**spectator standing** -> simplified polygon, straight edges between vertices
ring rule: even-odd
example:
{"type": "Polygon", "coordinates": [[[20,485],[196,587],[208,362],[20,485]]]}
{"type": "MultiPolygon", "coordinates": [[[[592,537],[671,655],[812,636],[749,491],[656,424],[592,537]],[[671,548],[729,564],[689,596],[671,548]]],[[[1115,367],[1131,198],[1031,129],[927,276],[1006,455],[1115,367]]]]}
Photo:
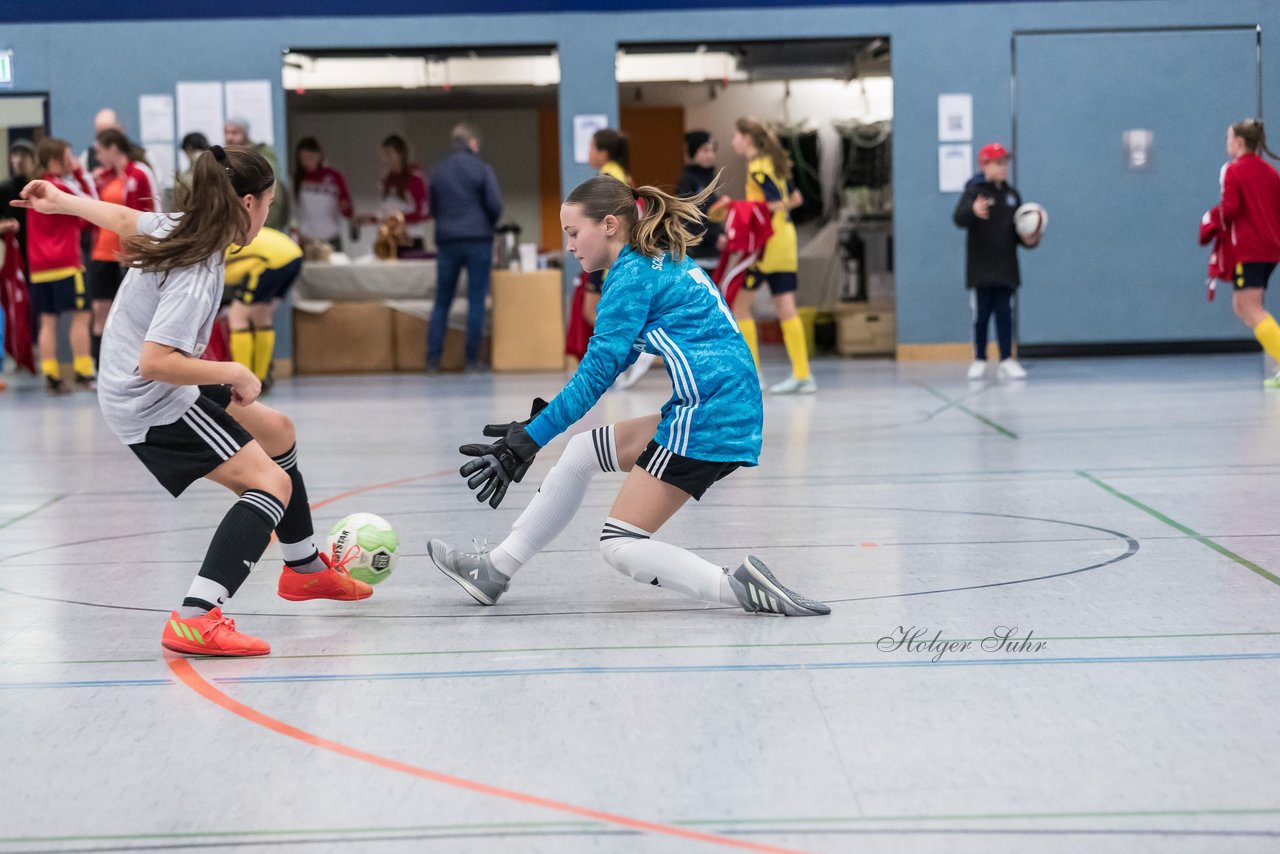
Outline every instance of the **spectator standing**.
{"type": "Polygon", "coordinates": [[[245,145],[255,150],[267,160],[276,178],[275,194],[265,226],[280,231],[287,230],[291,217],[290,197],[282,182],[278,158],[273,148],[265,143],[253,143],[250,138],[251,128],[248,119],[241,116],[232,116],[226,120],[224,128],[225,145],[245,145]]]}
{"type": "Polygon", "coordinates": [[[297,231],[303,241],[314,240],[329,243],[336,252],[342,249],[341,237],[343,221],[354,217],[354,208],[344,174],[325,163],[323,149],[315,138],[307,137],[299,141],[295,149],[293,181],[297,205],[297,231]]]}
{"type": "MultiPolygon", "coordinates": [[[[90,308],[80,247],[80,232],[88,224],[80,218],[45,214],[33,209],[28,211],[30,282],[33,303],[39,316],[38,342],[41,368],[49,394],[67,394],[72,388],[62,377],[57,351],[58,316],[70,313],[69,342],[74,361],[74,383],[77,388],[90,391],[96,388],[90,341],[90,308]]],[[[47,138],[37,148],[40,177],[61,191],[85,198],[94,198],[90,180],[85,175],[69,144],[61,139],[47,138]]]]}
{"type": "Polygon", "coordinates": [[[1010,152],[1000,143],[991,143],[981,149],[979,155],[980,172],[968,182],[952,216],[956,225],[967,231],[965,284],[970,293],[973,316],[973,338],[975,358],[968,371],[969,380],[981,380],[987,372],[987,346],[990,321],[994,315],[1000,358],[998,377],[1021,381],[1027,374],[1012,354],[1012,315],[1016,291],[1020,286],[1020,273],[1017,252],[1019,246],[1033,247],[1039,244],[1039,235],[1021,239],[1015,230],[1015,213],[1022,203],[1019,192],[1008,182],[1010,152]]]}
{"type": "MultiPolygon", "coordinates": [[[[704,189],[712,184],[716,177],[717,144],[711,134],[704,130],[693,130],[684,134],[686,163],[677,184],[676,196],[691,197],[699,195],[704,189]]],[[[691,225],[691,231],[700,237],[700,241],[690,247],[688,255],[705,268],[714,269],[719,256],[719,241],[723,231],[722,225],[707,218],[710,210],[723,196],[713,193],[699,207],[705,222],[697,227],[691,225]]]]}
{"type": "Polygon", "coordinates": [[[181,142],[181,148],[188,161],[188,165],[176,178],[174,192],[174,201],[176,209],[184,209],[188,203],[191,190],[196,159],[209,150],[209,143],[204,134],[197,132],[186,134],[181,142]]]}
{"type": "Polygon", "coordinates": [[[26,212],[23,208],[13,206],[12,202],[20,197],[23,187],[36,177],[36,167],[35,148],[31,142],[22,139],[12,142],[9,151],[9,178],[0,183],[0,234],[14,233],[21,248],[23,272],[29,277],[29,270],[27,262],[27,245],[26,212]]]}
{"type": "Polygon", "coordinates": [[[474,128],[466,124],[458,124],[451,134],[452,152],[435,166],[429,192],[429,207],[434,218],[438,258],[436,295],[429,328],[427,370],[437,372],[442,354],[449,310],[455,296],[459,274],[465,264],[467,272],[468,315],[465,350],[466,371],[472,372],[480,370],[479,352],[483,334],[486,298],[489,290],[492,261],[494,228],[502,212],[502,199],[493,168],[479,157],[480,139],[474,128]]]}
{"type": "Polygon", "coordinates": [[[429,205],[427,178],[421,169],[412,162],[409,146],[401,136],[393,133],[384,139],[381,146],[382,157],[386,168],[380,187],[381,203],[375,222],[399,212],[403,215],[409,237],[421,241],[425,247],[425,222],[432,216],[429,205]]]}
{"type": "MultiPolygon", "coordinates": [[[[95,154],[101,168],[96,176],[96,192],[100,200],[145,212],[161,212],[160,191],[150,170],[133,158],[142,153],[120,130],[106,129],[96,135],[95,154]]],[[[124,269],[119,260],[121,246],[119,234],[106,229],[97,229],[88,269],[93,316],[92,327],[92,351],[95,362],[99,361],[101,341],[107,318],[124,276],[124,269]]]]}

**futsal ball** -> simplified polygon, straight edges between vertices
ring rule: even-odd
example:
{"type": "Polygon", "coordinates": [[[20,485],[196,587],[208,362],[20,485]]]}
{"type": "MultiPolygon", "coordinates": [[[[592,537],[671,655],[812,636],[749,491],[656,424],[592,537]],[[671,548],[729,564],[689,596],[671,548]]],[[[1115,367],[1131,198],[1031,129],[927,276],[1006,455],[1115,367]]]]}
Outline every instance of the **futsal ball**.
{"type": "Polygon", "coordinates": [[[328,547],[335,563],[340,562],[356,545],[360,548],[345,565],[352,578],[374,585],[378,584],[393,572],[399,545],[398,537],[392,526],[384,519],[371,513],[355,513],[344,518],[335,524],[328,534],[328,547]]]}
{"type": "Polygon", "coordinates": [[[1048,220],[1047,211],[1040,205],[1036,203],[1026,203],[1017,208],[1014,218],[1016,232],[1019,236],[1028,237],[1043,233],[1046,229],[1048,220]]]}

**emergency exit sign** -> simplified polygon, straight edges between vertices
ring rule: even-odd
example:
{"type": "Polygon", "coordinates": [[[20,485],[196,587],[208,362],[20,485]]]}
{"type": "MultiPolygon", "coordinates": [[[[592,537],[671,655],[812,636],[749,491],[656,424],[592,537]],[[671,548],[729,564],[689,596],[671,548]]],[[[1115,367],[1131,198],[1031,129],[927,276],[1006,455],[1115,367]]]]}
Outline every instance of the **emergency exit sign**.
{"type": "Polygon", "coordinates": [[[5,51],[0,51],[0,86],[9,87],[13,85],[13,54],[10,49],[5,51]]]}

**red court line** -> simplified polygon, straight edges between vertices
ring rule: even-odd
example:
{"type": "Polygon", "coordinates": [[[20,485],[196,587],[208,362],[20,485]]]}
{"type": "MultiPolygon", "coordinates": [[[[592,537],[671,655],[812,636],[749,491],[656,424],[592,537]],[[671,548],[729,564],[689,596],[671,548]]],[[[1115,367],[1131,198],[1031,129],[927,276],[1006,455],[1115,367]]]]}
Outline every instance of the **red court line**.
{"type": "Polygon", "coordinates": [[[367,492],[374,491],[418,480],[436,478],[455,473],[458,469],[446,469],[427,474],[416,475],[376,484],[359,487],[324,499],[310,503],[311,510],[315,510],[349,497],[367,492]]]}
{"type": "Polygon", "coordinates": [[[331,752],[380,767],[472,792],[560,812],[641,831],[769,854],[802,854],[794,850],[770,846],[632,818],[498,787],[430,770],[367,752],[312,734],[260,712],[230,697],[204,679],[186,658],[170,658],[167,663],[177,678],[206,699],[241,717],[276,733],[331,752]]]}

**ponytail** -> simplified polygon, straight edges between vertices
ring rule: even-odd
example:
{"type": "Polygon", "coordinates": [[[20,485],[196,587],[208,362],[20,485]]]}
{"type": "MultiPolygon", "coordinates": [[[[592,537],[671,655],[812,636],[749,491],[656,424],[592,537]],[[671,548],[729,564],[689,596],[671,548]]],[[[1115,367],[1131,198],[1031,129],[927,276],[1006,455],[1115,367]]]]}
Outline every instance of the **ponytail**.
{"type": "Polygon", "coordinates": [[[676,262],[683,259],[689,246],[702,237],[698,226],[705,218],[699,206],[713,195],[719,180],[718,176],[700,193],[692,197],[676,197],[652,186],[642,186],[634,190],[611,177],[596,176],[583,183],[570,193],[566,203],[581,206],[587,217],[599,221],[612,214],[626,226],[629,244],[640,254],[651,258],[667,251],[676,262]],[[637,212],[637,202],[643,203],[643,213],[637,212]]]}
{"type": "Polygon", "coordinates": [[[757,119],[750,117],[743,117],[738,119],[735,125],[737,131],[747,136],[758,153],[769,157],[772,162],[774,174],[783,181],[792,178],[792,166],[791,159],[775,134],[757,119]]]}
{"type": "Polygon", "coordinates": [[[1250,118],[1236,123],[1231,126],[1234,134],[1243,140],[1247,150],[1251,153],[1263,152],[1273,159],[1280,161],[1280,156],[1278,156],[1267,147],[1264,124],[1261,120],[1250,118]]]}
{"type": "Polygon", "coordinates": [[[165,236],[135,235],[122,240],[122,260],[125,265],[152,271],[164,272],[205,262],[212,256],[220,256],[230,244],[246,244],[251,224],[249,214],[241,200],[248,195],[260,198],[275,184],[274,174],[265,158],[253,148],[246,146],[229,146],[225,148],[215,145],[193,163],[192,188],[185,196],[176,226],[165,236]]]}

